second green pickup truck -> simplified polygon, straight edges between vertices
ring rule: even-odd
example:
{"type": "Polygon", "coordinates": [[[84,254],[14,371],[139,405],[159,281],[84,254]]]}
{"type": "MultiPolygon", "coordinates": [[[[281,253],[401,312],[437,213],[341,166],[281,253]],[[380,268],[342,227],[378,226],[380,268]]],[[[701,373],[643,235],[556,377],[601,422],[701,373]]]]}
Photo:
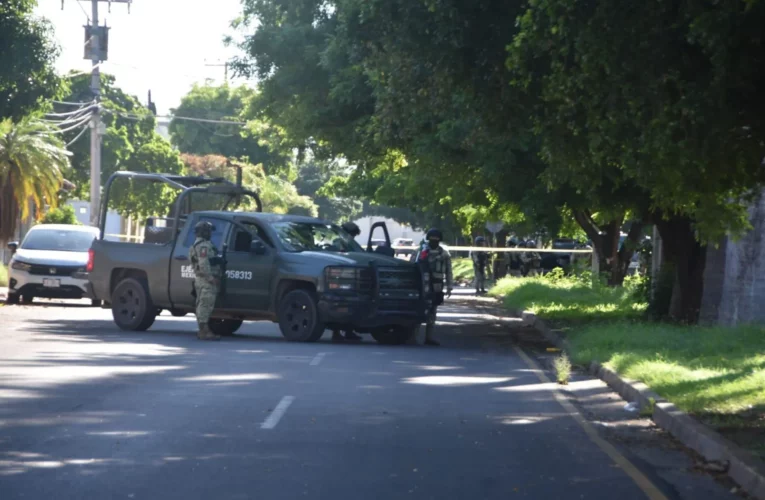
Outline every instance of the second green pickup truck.
{"type": "MultiPolygon", "coordinates": [[[[338,226],[316,218],[255,212],[234,212],[226,209],[184,212],[183,208],[189,206],[187,198],[194,193],[218,195],[225,199],[224,208],[234,199],[256,195],[222,179],[175,176],[155,179],[183,190],[175,202],[175,215],[149,225],[143,243],[112,242],[105,238],[102,217],[101,234],[91,247],[87,274],[91,298],[111,307],[115,323],[124,330],[147,330],[164,308],[178,316],[194,311],[192,288],[194,273],[187,253],[194,240],[193,226],[200,221],[210,221],[214,227],[212,240],[218,249],[227,248],[224,292],[219,296],[210,326],[215,333],[226,335],[235,333],[245,320],[270,320],[278,323],[283,336],[290,341],[312,342],[318,340],[326,330],[352,328],[359,333],[369,333],[382,344],[401,344],[410,340],[425,320],[428,306],[427,275],[416,265],[362,247],[338,226]]],[[[155,175],[118,172],[115,177],[144,178],[155,175]]],[[[106,187],[103,206],[107,206],[111,178],[106,187]]]]}

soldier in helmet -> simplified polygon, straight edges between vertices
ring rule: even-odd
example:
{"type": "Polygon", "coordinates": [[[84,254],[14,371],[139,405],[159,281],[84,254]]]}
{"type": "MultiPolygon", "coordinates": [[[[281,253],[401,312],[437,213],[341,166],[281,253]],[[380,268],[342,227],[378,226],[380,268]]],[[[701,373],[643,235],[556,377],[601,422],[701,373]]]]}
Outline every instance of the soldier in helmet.
{"type": "Polygon", "coordinates": [[[218,252],[211,240],[213,225],[206,221],[200,221],[194,228],[196,239],[189,251],[189,258],[193,266],[195,275],[194,284],[194,289],[196,293],[196,314],[198,325],[198,338],[202,340],[219,340],[220,336],[213,334],[209,327],[208,323],[214,308],[220,285],[220,273],[218,252]]]}
{"type": "MultiPolygon", "coordinates": [[[[332,342],[353,341],[358,341],[362,340],[362,337],[354,333],[352,328],[345,329],[345,337],[341,334],[338,328],[332,330],[332,342]]],[[[344,231],[354,238],[358,237],[360,235],[361,231],[356,223],[348,221],[341,226],[344,231]]]]}
{"type": "Polygon", "coordinates": [[[541,255],[536,251],[537,245],[534,240],[527,240],[525,246],[528,250],[522,254],[521,259],[522,259],[524,276],[531,277],[537,276],[541,274],[541,255]]]}
{"type": "MultiPolygon", "coordinates": [[[[473,263],[474,273],[475,278],[476,296],[482,293],[486,293],[485,286],[486,273],[489,257],[488,253],[483,251],[471,251],[470,256],[473,263]]],[[[481,247],[485,246],[485,238],[482,236],[477,236],[474,241],[476,246],[481,247]]]]}
{"type": "Polygon", "coordinates": [[[433,332],[436,320],[437,308],[444,300],[444,296],[451,296],[453,281],[451,259],[449,252],[441,246],[442,234],[440,230],[433,228],[426,233],[426,242],[417,256],[416,261],[424,266],[424,270],[429,273],[432,296],[432,306],[428,313],[425,344],[433,346],[441,345],[433,337],[433,332]],[[446,287],[446,293],[444,293],[444,283],[446,287]]]}

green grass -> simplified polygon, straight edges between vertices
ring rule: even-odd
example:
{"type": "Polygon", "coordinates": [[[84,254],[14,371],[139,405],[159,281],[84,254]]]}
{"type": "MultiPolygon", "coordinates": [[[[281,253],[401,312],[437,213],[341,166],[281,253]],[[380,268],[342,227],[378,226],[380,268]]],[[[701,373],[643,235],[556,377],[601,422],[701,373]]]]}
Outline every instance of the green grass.
{"type": "Polygon", "coordinates": [[[456,283],[463,282],[472,282],[475,276],[471,259],[467,258],[457,258],[452,261],[453,278],[456,283]]]}
{"type": "Polygon", "coordinates": [[[579,365],[597,360],[626,377],[642,381],[662,396],[686,411],[701,414],[709,413],[730,414],[756,409],[765,409],[765,327],[747,326],[733,328],[666,325],[654,323],[618,322],[607,324],[592,324],[573,330],[567,337],[572,347],[572,360],[579,365]]]}
{"type": "Polygon", "coordinates": [[[4,265],[0,264],[0,287],[4,287],[7,286],[8,282],[8,275],[6,267],[4,265]]]}
{"type": "Polygon", "coordinates": [[[533,312],[541,318],[557,322],[567,322],[578,323],[602,320],[637,319],[646,311],[647,304],[637,299],[634,286],[627,286],[620,288],[611,288],[598,284],[594,285],[585,278],[564,278],[559,275],[547,275],[551,277],[525,278],[504,278],[489,292],[492,296],[503,297],[505,307],[533,312]]]}

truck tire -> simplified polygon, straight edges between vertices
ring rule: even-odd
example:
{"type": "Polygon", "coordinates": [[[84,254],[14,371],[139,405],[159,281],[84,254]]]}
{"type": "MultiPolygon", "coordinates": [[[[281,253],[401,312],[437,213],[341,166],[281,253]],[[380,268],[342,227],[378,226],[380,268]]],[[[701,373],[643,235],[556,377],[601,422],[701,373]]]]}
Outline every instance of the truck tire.
{"type": "Polygon", "coordinates": [[[155,322],[157,310],[144,283],[132,278],[128,278],[121,281],[114,289],[111,302],[114,321],[120,329],[131,331],[145,331],[155,322]]]}
{"type": "Polygon", "coordinates": [[[281,299],[278,309],[278,319],[281,332],[288,341],[297,342],[315,342],[321,337],[325,329],[320,320],[316,298],[313,292],[303,289],[296,289],[288,293],[281,299]]]}
{"type": "Polygon", "coordinates": [[[243,323],[243,320],[229,319],[218,319],[212,318],[207,322],[210,329],[214,334],[222,336],[230,336],[236,333],[243,323]]]}
{"type": "Polygon", "coordinates": [[[22,300],[23,304],[32,304],[34,300],[34,296],[32,295],[22,295],[22,300]]]}
{"type": "Polygon", "coordinates": [[[416,335],[417,327],[408,327],[395,325],[374,330],[371,333],[372,337],[381,345],[401,345],[405,344],[416,335]]]}

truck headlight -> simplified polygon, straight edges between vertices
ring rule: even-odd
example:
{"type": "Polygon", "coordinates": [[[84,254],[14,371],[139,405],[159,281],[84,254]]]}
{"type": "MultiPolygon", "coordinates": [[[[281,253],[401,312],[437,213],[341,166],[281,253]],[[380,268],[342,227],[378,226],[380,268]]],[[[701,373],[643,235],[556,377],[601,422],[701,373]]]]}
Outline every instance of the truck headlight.
{"type": "Polygon", "coordinates": [[[12,269],[23,271],[27,272],[31,270],[32,265],[16,260],[14,260],[11,264],[12,269]]]}
{"type": "Polygon", "coordinates": [[[325,271],[327,279],[327,290],[340,291],[354,290],[357,288],[358,280],[358,269],[354,267],[327,267],[325,271]]]}

